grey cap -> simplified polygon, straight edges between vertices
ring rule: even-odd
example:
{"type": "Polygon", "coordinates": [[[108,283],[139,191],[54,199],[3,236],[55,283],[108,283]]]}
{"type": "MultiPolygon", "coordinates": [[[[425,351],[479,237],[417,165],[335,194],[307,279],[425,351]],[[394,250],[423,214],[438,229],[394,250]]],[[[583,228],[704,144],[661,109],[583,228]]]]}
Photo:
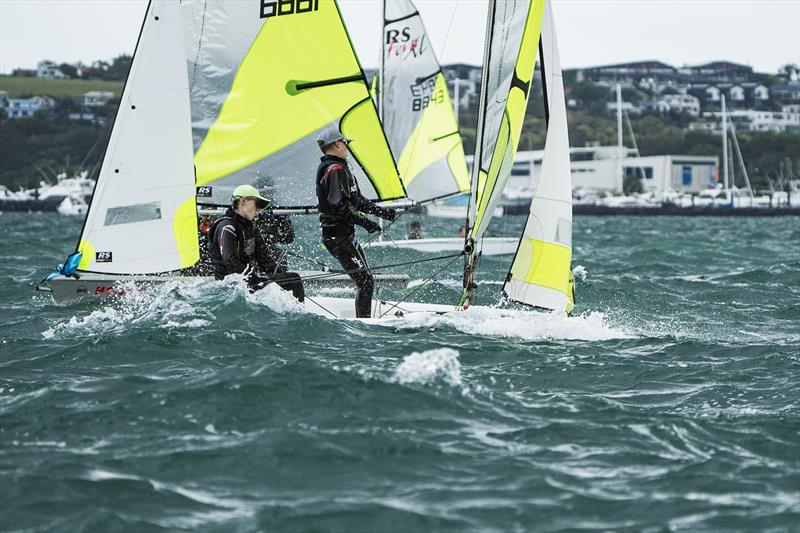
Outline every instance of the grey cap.
{"type": "Polygon", "coordinates": [[[343,140],[349,143],[352,139],[344,137],[339,130],[338,127],[331,126],[322,130],[319,135],[317,141],[320,147],[324,147],[329,145],[339,140],[343,140]]]}

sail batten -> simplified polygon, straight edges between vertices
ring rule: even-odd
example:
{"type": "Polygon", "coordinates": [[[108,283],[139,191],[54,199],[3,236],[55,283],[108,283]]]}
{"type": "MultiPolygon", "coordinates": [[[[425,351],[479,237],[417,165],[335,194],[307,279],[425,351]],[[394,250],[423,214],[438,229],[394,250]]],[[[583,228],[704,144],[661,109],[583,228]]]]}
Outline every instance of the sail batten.
{"type": "Polygon", "coordinates": [[[391,147],[397,159],[399,171],[410,198],[418,202],[425,202],[437,198],[469,191],[469,178],[460,134],[445,78],[428,38],[424,25],[416,8],[410,0],[384,0],[384,23],[382,45],[380,100],[382,119],[391,147]]]}

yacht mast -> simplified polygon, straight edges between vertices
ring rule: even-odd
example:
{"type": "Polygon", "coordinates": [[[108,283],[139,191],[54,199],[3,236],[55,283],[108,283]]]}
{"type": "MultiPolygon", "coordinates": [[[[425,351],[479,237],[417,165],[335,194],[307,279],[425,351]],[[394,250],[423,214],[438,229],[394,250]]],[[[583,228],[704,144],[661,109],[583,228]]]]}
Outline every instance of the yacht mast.
{"type": "Polygon", "coordinates": [[[727,131],[727,119],[726,112],[725,95],[721,93],[721,108],[722,130],[722,142],[723,180],[726,199],[730,204],[732,199],[729,186],[728,169],[727,131]]]}

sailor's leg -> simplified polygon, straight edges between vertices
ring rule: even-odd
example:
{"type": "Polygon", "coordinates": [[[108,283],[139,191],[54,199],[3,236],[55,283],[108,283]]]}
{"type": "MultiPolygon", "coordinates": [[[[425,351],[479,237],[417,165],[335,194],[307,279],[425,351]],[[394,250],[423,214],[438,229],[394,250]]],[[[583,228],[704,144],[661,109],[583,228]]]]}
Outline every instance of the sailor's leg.
{"type": "Polygon", "coordinates": [[[356,284],[358,291],[356,299],[356,317],[361,318],[369,318],[371,314],[371,304],[374,287],[374,281],[359,245],[350,238],[342,238],[338,239],[325,239],[324,244],[329,251],[339,262],[348,275],[356,284]]]}

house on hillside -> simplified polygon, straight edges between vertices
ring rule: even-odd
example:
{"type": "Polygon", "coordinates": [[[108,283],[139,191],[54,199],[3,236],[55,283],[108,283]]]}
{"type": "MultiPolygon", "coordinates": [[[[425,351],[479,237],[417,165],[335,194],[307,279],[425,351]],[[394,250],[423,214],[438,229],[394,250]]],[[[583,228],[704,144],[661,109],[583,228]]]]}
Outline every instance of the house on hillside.
{"type": "Polygon", "coordinates": [[[749,66],[725,61],[715,61],[709,63],[693,66],[687,66],[677,69],[679,73],[699,79],[703,79],[710,83],[719,82],[741,82],[750,81],[754,75],[753,68],[749,66]]]}
{"type": "Polygon", "coordinates": [[[787,83],[783,83],[771,85],[770,90],[774,98],[784,104],[800,103],[800,81],[790,81],[787,83]]]}
{"type": "Polygon", "coordinates": [[[762,107],[770,103],[770,89],[762,84],[754,82],[744,82],[742,83],[718,83],[714,84],[702,83],[691,84],[686,90],[687,94],[691,95],[697,98],[703,108],[710,107],[718,108],[723,94],[729,107],[762,107]]]}
{"type": "Polygon", "coordinates": [[[576,73],[576,78],[577,82],[586,81],[598,82],[602,81],[627,82],[630,84],[636,83],[643,78],[649,78],[656,81],[666,79],[673,79],[676,69],[671,66],[659,61],[642,61],[638,62],[633,62],[578,69],[576,73]]]}
{"type": "Polygon", "coordinates": [[[84,94],[82,105],[89,108],[96,107],[102,107],[109,103],[114,98],[114,93],[109,91],[91,91],[84,94]]]}
{"type": "Polygon", "coordinates": [[[38,63],[37,66],[36,76],[39,78],[56,79],[60,79],[65,78],[65,74],[58,68],[57,64],[52,61],[48,60],[43,60],[38,63]]]}
{"type": "Polygon", "coordinates": [[[55,101],[51,98],[47,96],[37,96],[27,99],[21,99],[7,98],[5,106],[3,110],[4,116],[11,119],[24,118],[32,118],[36,112],[43,110],[52,109],[55,107],[55,101]]]}
{"type": "Polygon", "coordinates": [[[685,112],[694,117],[700,116],[700,100],[696,97],[689,94],[670,94],[663,96],[656,101],[656,108],[659,113],[664,114],[676,113],[680,114],[685,112]]]}

